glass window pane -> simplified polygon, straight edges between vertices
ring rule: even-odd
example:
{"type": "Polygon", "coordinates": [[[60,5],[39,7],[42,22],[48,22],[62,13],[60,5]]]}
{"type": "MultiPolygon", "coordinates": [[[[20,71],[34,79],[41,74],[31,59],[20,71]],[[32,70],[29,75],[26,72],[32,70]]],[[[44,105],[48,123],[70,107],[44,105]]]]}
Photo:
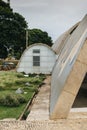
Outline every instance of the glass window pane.
{"type": "Polygon", "coordinates": [[[40,56],[33,56],[33,66],[40,66],[40,56]]]}
{"type": "Polygon", "coordinates": [[[40,53],[40,50],[39,49],[35,49],[34,48],[33,53],[40,53]]]}

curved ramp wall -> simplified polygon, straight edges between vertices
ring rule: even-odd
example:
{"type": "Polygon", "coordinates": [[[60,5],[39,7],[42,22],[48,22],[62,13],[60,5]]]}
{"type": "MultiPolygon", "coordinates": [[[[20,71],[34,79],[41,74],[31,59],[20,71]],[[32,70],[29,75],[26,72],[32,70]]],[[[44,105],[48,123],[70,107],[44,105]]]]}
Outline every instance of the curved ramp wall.
{"type": "Polygon", "coordinates": [[[67,31],[65,32],[61,35],[60,36],[55,42],[52,47],[53,50],[59,55],[64,47],[66,42],[67,42],[71,35],[78,26],[80,22],[77,23],[67,31]]]}
{"type": "Polygon", "coordinates": [[[51,86],[51,90],[50,107],[50,119],[67,118],[69,112],[76,96],[80,87],[81,84],[87,71],[87,42],[85,42],[85,41],[87,37],[87,14],[80,23],[79,25],[66,42],[64,47],[62,50],[60,55],[59,56],[55,66],[52,75],[51,86]]]}

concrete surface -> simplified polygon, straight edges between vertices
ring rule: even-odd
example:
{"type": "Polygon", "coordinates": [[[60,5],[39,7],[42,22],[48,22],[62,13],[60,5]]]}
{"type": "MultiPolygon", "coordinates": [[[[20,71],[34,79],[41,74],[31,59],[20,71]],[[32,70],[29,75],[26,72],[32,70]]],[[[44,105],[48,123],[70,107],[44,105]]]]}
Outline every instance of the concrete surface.
{"type": "Polygon", "coordinates": [[[86,15],[79,24],[78,26],[71,35],[67,41],[65,41],[64,46],[62,49],[61,53],[58,58],[53,70],[51,84],[51,93],[50,110],[50,119],[67,118],[68,115],[73,103],[76,96],[78,92],[85,75],[87,71],[87,40],[86,42],[87,34],[87,15],[86,15]]]}
{"type": "Polygon", "coordinates": [[[45,81],[44,80],[45,85],[41,85],[43,86],[41,87],[39,92],[37,96],[34,100],[33,102],[33,106],[31,107],[31,111],[27,119],[27,121],[40,120],[44,120],[42,121],[47,120],[49,120],[49,103],[50,89],[50,77],[49,75],[45,81]]]}

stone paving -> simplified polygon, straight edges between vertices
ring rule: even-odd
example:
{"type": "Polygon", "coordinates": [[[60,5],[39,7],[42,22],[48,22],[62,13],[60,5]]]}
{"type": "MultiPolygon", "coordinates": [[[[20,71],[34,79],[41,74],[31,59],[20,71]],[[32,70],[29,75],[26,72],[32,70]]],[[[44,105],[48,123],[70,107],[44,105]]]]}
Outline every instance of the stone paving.
{"type": "Polygon", "coordinates": [[[9,121],[5,122],[0,122],[0,130],[87,130],[87,119],[65,119],[67,120],[63,119],[61,119],[57,121],[13,121],[7,122],[9,121]]]}
{"type": "Polygon", "coordinates": [[[35,99],[33,103],[33,105],[31,109],[31,111],[27,119],[27,121],[40,120],[49,120],[49,104],[50,90],[50,77],[46,77],[48,78],[43,82],[46,84],[42,85],[42,88],[41,86],[40,90],[37,97],[35,99]]]}

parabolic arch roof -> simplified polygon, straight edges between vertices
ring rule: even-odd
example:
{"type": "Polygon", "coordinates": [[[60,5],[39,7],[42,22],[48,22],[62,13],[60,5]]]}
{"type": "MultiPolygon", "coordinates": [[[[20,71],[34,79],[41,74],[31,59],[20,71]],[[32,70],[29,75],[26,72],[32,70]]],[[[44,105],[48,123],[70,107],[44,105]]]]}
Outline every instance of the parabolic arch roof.
{"type": "Polygon", "coordinates": [[[77,23],[67,31],[60,35],[53,45],[52,48],[58,55],[60,54],[63,48],[70,37],[75,30],[78,26],[80,23],[79,21],[78,23],[77,23]]]}
{"type": "Polygon", "coordinates": [[[51,84],[51,90],[50,107],[50,118],[53,119],[61,118],[65,118],[67,117],[74,100],[81,84],[82,80],[83,79],[85,74],[87,71],[87,42],[85,42],[87,38],[87,15],[85,15],[85,16],[80,23],[75,25],[74,27],[76,27],[74,31],[70,34],[71,31],[73,28],[70,29],[70,31],[67,32],[62,35],[62,39],[61,36],[58,41],[59,41],[59,43],[55,43],[52,48],[57,52],[59,56],[55,65],[54,68],[52,75],[51,84]],[[69,34],[71,35],[69,36],[68,36],[69,34]],[[67,36],[66,35],[67,33],[67,36]]]}

